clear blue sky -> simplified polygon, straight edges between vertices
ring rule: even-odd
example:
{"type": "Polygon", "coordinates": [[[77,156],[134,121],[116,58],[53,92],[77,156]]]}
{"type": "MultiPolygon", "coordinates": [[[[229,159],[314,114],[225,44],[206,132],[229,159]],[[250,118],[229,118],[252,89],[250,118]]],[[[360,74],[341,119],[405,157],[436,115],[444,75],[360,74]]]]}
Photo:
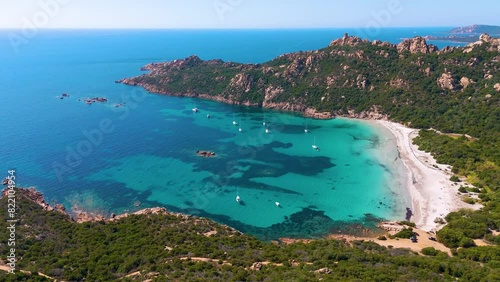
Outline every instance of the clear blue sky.
{"type": "Polygon", "coordinates": [[[448,26],[462,26],[474,24],[500,25],[500,0],[490,0],[465,1],[457,0],[341,0],[337,1],[333,0],[11,0],[5,0],[0,3],[0,28],[20,28],[31,23],[40,28],[281,28],[362,27],[372,26],[387,27],[448,26]],[[53,3],[44,9],[40,3],[53,3]]]}

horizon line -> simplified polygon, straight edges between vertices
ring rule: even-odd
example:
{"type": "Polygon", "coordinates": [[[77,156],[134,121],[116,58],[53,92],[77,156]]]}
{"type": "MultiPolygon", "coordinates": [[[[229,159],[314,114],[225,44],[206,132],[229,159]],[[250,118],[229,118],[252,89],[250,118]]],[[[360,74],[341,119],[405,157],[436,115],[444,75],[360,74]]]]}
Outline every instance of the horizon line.
{"type": "MultiPolygon", "coordinates": [[[[304,29],[315,30],[328,29],[364,29],[367,27],[220,27],[222,28],[216,27],[46,27],[37,29],[41,30],[291,30],[304,29]]],[[[407,29],[416,28],[454,28],[457,26],[395,26],[393,27],[379,27],[379,29],[386,29],[403,28],[407,29]]],[[[21,30],[26,29],[21,27],[0,27],[0,30],[21,30]]]]}

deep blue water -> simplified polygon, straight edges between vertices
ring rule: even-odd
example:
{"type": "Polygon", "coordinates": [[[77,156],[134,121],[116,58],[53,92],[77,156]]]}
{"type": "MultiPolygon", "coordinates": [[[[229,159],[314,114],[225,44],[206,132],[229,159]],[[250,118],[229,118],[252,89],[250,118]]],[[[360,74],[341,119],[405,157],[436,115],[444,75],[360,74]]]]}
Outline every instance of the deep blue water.
{"type": "MultiPolygon", "coordinates": [[[[174,60],[195,54],[204,59],[220,58],[224,60],[251,63],[264,62],[284,53],[322,48],[345,32],[364,35],[362,30],[319,29],[315,30],[71,30],[44,30],[15,49],[11,43],[12,33],[21,34],[16,30],[0,30],[0,172],[16,168],[18,184],[22,186],[34,186],[43,192],[49,201],[105,213],[130,211],[150,206],[165,206],[172,210],[207,216],[263,238],[275,238],[279,236],[316,236],[339,230],[345,231],[373,225],[375,218],[392,218],[400,216],[403,205],[399,188],[393,185],[393,171],[377,156],[384,136],[366,124],[351,120],[320,121],[301,118],[295,115],[227,105],[212,102],[147,94],[142,89],[114,83],[119,79],[140,74],[140,67],[151,62],[174,60]],[[88,105],[78,100],[96,96],[108,98],[108,103],[88,105]],[[218,156],[212,159],[199,158],[193,153],[200,149],[216,151],[218,156]],[[269,124],[270,134],[265,134],[263,122],[269,124]],[[311,149],[313,142],[322,148],[320,152],[311,149]],[[242,204],[236,204],[235,195],[241,196],[242,204]],[[195,106],[201,109],[196,115],[190,110],[195,106]],[[69,98],[59,99],[62,93],[70,94],[69,98]],[[124,103],[125,107],[114,107],[118,103],[124,103]],[[303,133],[306,126],[311,133],[303,133]]],[[[407,37],[436,33],[443,29],[405,29],[383,29],[376,38],[396,43],[407,37]]]]}

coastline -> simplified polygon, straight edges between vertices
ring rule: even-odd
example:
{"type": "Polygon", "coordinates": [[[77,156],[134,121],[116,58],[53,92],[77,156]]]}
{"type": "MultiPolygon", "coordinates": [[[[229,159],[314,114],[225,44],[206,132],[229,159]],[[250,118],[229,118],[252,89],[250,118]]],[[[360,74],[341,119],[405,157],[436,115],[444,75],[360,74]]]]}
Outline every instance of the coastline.
{"type": "Polygon", "coordinates": [[[418,228],[426,232],[439,230],[445,224],[439,223],[448,213],[464,208],[471,209],[479,209],[481,205],[471,205],[463,202],[458,193],[458,184],[449,180],[452,174],[448,165],[437,164],[434,158],[428,153],[418,150],[418,147],[411,142],[418,134],[418,130],[406,127],[401,124],[384,120],[367,120],[368,123],[386,132],[390,133],[395,140],[399,156],[405,168],[406,180],[406,191],[401,191],[403,194],[408,193],[411,203],[411,210],[413,214],[410,220],[415,223],[418,228]]]}

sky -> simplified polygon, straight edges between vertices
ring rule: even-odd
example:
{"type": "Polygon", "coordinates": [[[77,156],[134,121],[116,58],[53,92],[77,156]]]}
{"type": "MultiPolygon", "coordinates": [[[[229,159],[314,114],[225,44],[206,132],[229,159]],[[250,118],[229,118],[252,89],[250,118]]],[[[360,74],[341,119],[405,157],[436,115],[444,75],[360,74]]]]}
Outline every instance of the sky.
{"type": "Polygon", "coordinates": [[[31,27],[44,28],[218,28],[322,28],[349,27],[407,27],[440,26],[452,27],[479,24],[500,25],[500,0],[479,0],[475,1],[449,0],[325,0],[116,0],[0,0],[0,28],[27,28],[31,27]]]}

